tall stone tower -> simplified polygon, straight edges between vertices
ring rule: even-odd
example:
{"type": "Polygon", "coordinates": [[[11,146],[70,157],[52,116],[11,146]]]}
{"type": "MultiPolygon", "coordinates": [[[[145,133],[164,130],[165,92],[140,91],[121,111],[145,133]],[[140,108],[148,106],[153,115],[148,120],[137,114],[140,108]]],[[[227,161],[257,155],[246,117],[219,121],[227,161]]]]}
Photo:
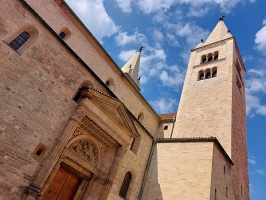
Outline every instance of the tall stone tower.
{"type": "Polygon", "coordinates": [[[161,199],[249,199],[249,193],[247,161],[246,120],[244,78],[245,68],[234,37],[233,37],[223,21],[223,16],[220,20],[205,42],[201,41],[196,48],[192,49],[180,102],[171,139],[163,138],[157,140],[157,144],[152,161],[152,168],[149,173],[148,182],[149,188],[145,192],[145,199],[152,199],[159,196],[161,199]],[[173,182],[176,189],[170,189],[173,182]]]}

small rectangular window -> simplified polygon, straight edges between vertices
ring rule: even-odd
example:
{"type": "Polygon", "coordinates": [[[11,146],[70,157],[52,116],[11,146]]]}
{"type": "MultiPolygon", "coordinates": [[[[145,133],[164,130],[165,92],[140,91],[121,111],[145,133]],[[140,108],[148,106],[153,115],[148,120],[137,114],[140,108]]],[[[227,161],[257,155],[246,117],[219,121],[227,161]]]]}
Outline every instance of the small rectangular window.
{"type": "Polygon", "coordinates": [[[164,128],[164,130],[168,130],[168,125],[165,125],[164,128]]]}

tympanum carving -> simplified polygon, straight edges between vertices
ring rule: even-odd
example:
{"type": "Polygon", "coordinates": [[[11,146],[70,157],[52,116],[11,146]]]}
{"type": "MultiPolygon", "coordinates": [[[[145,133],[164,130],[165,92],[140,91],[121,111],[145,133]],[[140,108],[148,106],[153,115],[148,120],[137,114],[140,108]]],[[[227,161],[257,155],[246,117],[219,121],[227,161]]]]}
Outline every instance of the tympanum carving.
{"type": "Polygon", "coordinates": [[[87,140],[79,140],[75,142],[69,147],[69,148],[79,155],[81,157],[86,160],[95,164],[97,164],[99,153],[97,147],[91,142],[87,140]]]}

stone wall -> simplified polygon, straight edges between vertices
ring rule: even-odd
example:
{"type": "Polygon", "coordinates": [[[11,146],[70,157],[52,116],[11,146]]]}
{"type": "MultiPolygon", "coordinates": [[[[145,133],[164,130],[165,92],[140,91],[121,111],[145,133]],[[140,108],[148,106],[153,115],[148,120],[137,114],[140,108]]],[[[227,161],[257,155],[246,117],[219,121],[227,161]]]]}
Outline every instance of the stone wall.
{"type": "Polygon", "coordinates": [[[210,189],[212,169],[213,142],[205,142],[190,143],[185,142],[183,143],[158,143],[154,152],[143,196],[144,200],[155,199],[159,200],[168,199],[193,199],[197,200],[210,199],[210,189]]]}
{"type": "MultiPolygon", "coordinates": [[[[100,78],[102,82],[96,77],[69,52],[57,38],[53,35],[22,5],[20,1],[13,0],[3,2],[0,9],[5,18],[0,18],[0,36],[1,40],[0,47],[1,76],[0,83],[0,94],[1,98],[0,111],[1,115],[0,120],[0,198],[7,199],[20,199],[24,191],[42,165],[44,160],[48,160],[52,150],[58,143],[78,104],[73,99],[78,89],[84,81],[88,81],[93,87],[105,94],[111,95],[103,84],[110,76],[115,82],[112,88],[114,93],[136,117],[141,111],[145,114],[143,124],[152,134],[156,134],[159,119],[157,115],[125,78],[115,64],[91,37],[89,33],[84,33],[62,10],[55,1],[27,1],[52,28],[57,32],[66,27],[71,31],[71,35],[66,41],[73,49],[100,78]],[[7,44],[24,30],[34,33],[32,38],[25,44],[26,48],[20,51],[15,51],[7,44]],[[36,148],[41,145],[45,150],[40,158],[36,159],[36,148]]],[[[151,139],[141,125],[137,124],[141,137],[138,153],[131,153],[129,144],[128,150],[114,180],[115,184],[110,193],[118,196],[118,190],[121,179],[126,171],[133,170],[134,180],[130,198],[134,200],[138,193],[143,176],[151,144],[151,139]]],[[[106,160],[112,162],[112,159],[106,160]]]]}

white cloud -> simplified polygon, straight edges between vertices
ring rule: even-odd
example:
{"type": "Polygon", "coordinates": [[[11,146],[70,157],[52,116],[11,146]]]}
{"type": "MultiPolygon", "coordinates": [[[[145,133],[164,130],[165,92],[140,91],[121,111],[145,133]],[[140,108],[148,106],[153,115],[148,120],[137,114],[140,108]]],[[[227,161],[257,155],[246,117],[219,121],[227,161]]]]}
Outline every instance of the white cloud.
{"type": "Polygon", "coordinates": [[[166,35],[168,39],[169,43],[169,45],[176,47],[180,47],[180,45],[175,35],[171,34],[172,33],[167,33],[166,35]]]}
{"type": "Polygon", "coordinates": [[[209,9],[213,6],[219,6],[222,11],[228,13],[239,3],[248,2],[253,3],[256,1],[254,0],[135,0],[137,1],[129,0],[116,0],[117,4],[121,8],[123,12],[131,12],[132,10],[131,6],[132,6],[133,1],[137,7],[145,13],[149,14],[150,13],[165,11],[169,10],[170,8],[178,4],[179,5],[185,4],[190,6],[189,10],[188,15],[193,16],[202,16],[206,14],[209,9]]]}
{"type": "Polygon", "coordinates": [[[247,115],[252,116],[256,115],[255,114],[259,115],[266,116],[266,105],[265,105],[261,102],[261,98],[266,94],[266,70],[263,68],[255,69],[257,68],[252,68],[247,71],[248,79],[247,77],[246,84],[246,109],[247,115]]]}
{"type": "Polygon", "coordinates": [[[174,112],[172,111],[176,108],[177,104],[177,100],[176,99],[168,98],[164,98],[154,101],[149,102],[151,103],[151,104],[158,113],[163,114],[161,113],[165,113],[174,112]]]}
{"type": "Polygon", "coordinates": [[[161,41],[163,40],[163,34],[160,30],[156,29],[154,29],[153,32],[153,36],[154,40],[161,41]]]}
{"type": "Polygon", "coordinates": [[[177,87],[179,86],[183,83],[185,75],[185,71],[183,70],[182,72],[176,65],[165,68],[168,70],[162,70],[161,74],[160,74],[159,78],[165,86],[177,87]]]}
{"type": "Polygon", "coordinates": [[[254,185],[250,183],[249,186],[250,192],[252,193],[256,193],[255,188],[254,190],[254,185]]]}
{"type": "Polygon", "coordinates": [[[250,164],[255,165],[256,164],[256,160],[254,159],[249,158],[248,161],[250,164]]]}
{"type": "Polygon", "coordinates": [[[118,54],[119,59],[125,62],[129,61],[136,53],[136,50],[133,49],[133,50],[124,51],[124,50],[120,52],[119,56],[118,54]]]}
{"type": "Polygon", "coordinates": [[[254,172],[260,175],[266,175],[266,171],[263,169],[256,169],[258,170],[254,170],[254,172]]]}
{"type": "Polygon", "coordinates": [[[118,45],[122,46],[127,44],[134,43],[132,44],[137,43],[139,43],[140,44],[144,42],[146,38],[145,37],[143,34],[139,33],[136,30],[132,35],[128,35],[128,33],[127,32],[123,32],[119,31],[118,35],[115,38],[116,41],[118,45]]]}
{"type": "Polygon", "coordinates": [[[70,7],[74,10],[77,15],[93,34],[101,43],[103,37],[109,37],[118,31],[118,27],[116,26],[114,22],[109,16],[107,13],[103,4],[103,0],[89,0],[91,1],[85,0],[66,0],[66,1],[70,7]]]}
{"type": "Polygon", "coordinates": [[[132,11],[131,4],[133,1],[134,0],[116,0],[116,2],[118,6],[119,7],[120,7],[123,12],[130,13],[132,11]]]}
{"type": "Polygon", "coordinates": [[[262,54],[266,56],[266,36],[265,38],[266,32],[266,18],[264,21],[263,19],[263,24],[264,26],[256,33],[255,38],[256,49],[262,53],[262,54]]]}

